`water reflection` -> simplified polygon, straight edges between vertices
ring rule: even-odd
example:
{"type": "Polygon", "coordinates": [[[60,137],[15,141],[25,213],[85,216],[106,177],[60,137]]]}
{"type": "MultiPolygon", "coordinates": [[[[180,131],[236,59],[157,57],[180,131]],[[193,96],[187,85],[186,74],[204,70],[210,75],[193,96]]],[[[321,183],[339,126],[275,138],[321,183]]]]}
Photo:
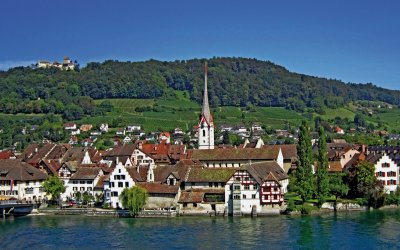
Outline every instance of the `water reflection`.
{"type": "Polygon", "coordinates": [[[153,249],[157,248],[176,249],[268,249],[319,249],[388,248],[400,248],[397,239],[400,239],[400,210],[388,211],[357,212],[294,217],[282,216],[251,218],[189,217],[162,219],[129,219],[117,218],[68,216],[48,217],[28,217],[2,221],[0,225],[0,249],[20,248],[39,249],[68,249],[72,248],[87,249],[133,248],[138,249],[153,249]]]}

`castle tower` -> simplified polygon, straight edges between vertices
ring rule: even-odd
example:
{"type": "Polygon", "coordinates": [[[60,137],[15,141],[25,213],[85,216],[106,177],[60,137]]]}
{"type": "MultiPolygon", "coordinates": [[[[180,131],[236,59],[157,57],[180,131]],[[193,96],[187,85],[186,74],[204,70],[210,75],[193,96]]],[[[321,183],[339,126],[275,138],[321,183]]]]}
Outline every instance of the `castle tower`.
{"type": "Polygon", "coordinates": [[[214,128],[213,117],[210,111],[208,99],[207,82],[207,75],[208,71],[207,67],[207,63],[205,63],[205,72],[204,93],[202,111],[200,115],[198,127],[198,148],[201,149],[214,149],[214,128]]]}

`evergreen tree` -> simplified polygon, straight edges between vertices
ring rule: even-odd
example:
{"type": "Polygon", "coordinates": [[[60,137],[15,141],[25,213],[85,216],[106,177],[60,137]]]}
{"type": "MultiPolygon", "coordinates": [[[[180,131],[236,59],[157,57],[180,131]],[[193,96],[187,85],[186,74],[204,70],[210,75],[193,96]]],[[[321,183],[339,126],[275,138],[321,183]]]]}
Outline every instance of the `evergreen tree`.
{"type": "Polygon", "coordinates": [[[322,126],[319,129],[319,140],[318,161],[318,166],[316,176],[317,174],[317,188],[316,193],[318,201],[318,205],[320,206],[325,202],[326,198],[329,193],[329,182],[327,169],[328,167],[328,162],[327,149],[325,132],[322,126]]]}
{"type": "Polygon", "coordinates": [[[344,183],[343,178],[345,174],[343,173],[337,173],[329,176],[329,192],[330,194],[335,196],[334,208],[336,212],[336,205],[338,197],[346,196],[349,190],[349,186],[344,183]]]}
{"type": "Polygon", "coordinates": [[[311,198],[313,194],[314,190],[314,178],[312,170],[312,159],[313,159],[311,142],[309,128],[304,120],[300,128],[298,148],[297,149],[299,158],[297,164],[297,168],[294,174],[294,178],[296,183],[294,183],[295,190],[300,196],[303,202],[311,198]]]}

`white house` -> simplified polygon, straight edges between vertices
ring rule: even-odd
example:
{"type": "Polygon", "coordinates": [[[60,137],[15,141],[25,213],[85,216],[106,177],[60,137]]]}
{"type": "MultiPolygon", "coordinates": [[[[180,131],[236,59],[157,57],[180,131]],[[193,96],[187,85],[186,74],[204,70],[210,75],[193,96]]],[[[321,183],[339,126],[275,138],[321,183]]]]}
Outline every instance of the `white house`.
{"type": "Polygon", "coordinates": [[[67,130],[76,130],[77,128],[77,127],[76,123],[74,123],[68,122],[70,123],[65,123],[64,125],[64,129],[67,130]]]}
{"type": "Polygon", "coordinates": [[[105,200],[104,198],[105,203],[109,203],[112,208],[122,208],[122,204],[119,198],[120,195],[125,188],[129,188],[135,185],[137,181],[141,181],[141,178],[137,170],[137,168],[133,167],[126,167],[120,162],[118,162],[115,168],[111,173],[109,177],[109,180],[104,182],[104,188],[105,200]]]}
{"type": "Polygon", "coordinates": [[[237,170],[227,183],[225,186],[225,208],[228,214],[234,215],[269,213],[279,213],[280,207],[284,201],[283,196],[287,191],[287,187],[289,183],[289,178],[282,167],[275,162],[259,162],[257,163],[250,163],[241,167],[240,170],[237,170]]]}
{"type": "Polygon", "coordinates": [[[42,185],[43,181],[47,179],[47,174],[46,174],[39,170],[26,163],[13,159],[9,159],[5,160],[0,160],[0,196],[11,197],[15,198],[19,200],[36,201],[41,201],[46,195],[43,190],[42,185]]]}
{"type": "Polygon", "coordinates": [[[244,164],[251,162],[273,161],[277,162],[279,166],[283,168],[284,160],[281,148],[218,148],[215,149],[192,150],[189,154],[192,159],[197,159],[201,162],[207,167],[240,167],[244,164]]]}
{"type": "Polygon", "coordinates": [[[140,131],[141,130],[141,126],[139,125],[133,124],[135,125],[131,125],[127,126],[127,131],[130,132],[140,131]]]}
{"type": "Polygon", "coordinates": [[[99,128],[100,131],[106,133],[108,132],[109,128],[108,124],[106,123],[102,123],[99,128]]]}
{"type": "Polygon", "coordinates": [[[70,178],[66,187],[66,190],[63,196],[71,198],[76,196],[78,192],[82,194],[86,192],[91,195],[95,196],[95,192],[94,189],[101,176],[104,174],[100,167],[80,167],[70,178]]]}
{"type": "Polygon", "coordinates": [[[386,193],[395,192],[397,188],[399,181],[398,173],[399,173],[398,167],[396,163],[385,153],[383,155],[381,154],[372,154],[367,156],[367,160],[374,164],[375,168],[375,174],[377,178],[382,184],[384,187],[386,193]]]}

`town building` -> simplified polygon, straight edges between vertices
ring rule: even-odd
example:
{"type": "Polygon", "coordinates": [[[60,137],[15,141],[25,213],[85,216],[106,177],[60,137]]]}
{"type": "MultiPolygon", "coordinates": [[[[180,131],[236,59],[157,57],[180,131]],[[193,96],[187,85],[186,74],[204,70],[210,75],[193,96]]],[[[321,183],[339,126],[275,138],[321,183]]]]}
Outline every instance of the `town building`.
{"type": "Polygon", "coordinates": [[[200,150],[205,149],[214,149],[214,124],[213,117],[210,111],[208,99],[207,80],[207,63],[205,66],[205,72],[204,93],[202,111],[200,115],[200,117],[199,122],[197,126],[198,140],[198,147],[200,150]]]}
{"type": "Polygon", "coordinates": [[[33,201],[41,201],[47,196],[43,190],[42,185],[43,181],[47,179],[47,175],[41,171],[30,165],[24,162],[14,159],[8,159],[6,160],[0,160],[0,196],[10,197],[15,198],[19,200],[33,201]]]}
{"type": "Polygon", "coordinates": [[[282,167],[275,162],[258,162],[244,165],[233,174],[225,186],[225,207],[228,215],[246,215],[278,213],[284,201],[284,195],[287,191],[287,187],[289,183],[289,178],[282,167]]]}
{"type": "Polygon", "coordinates": [[[375,170],[375,174],[378,180],[383,186],[386,193],[391,193],[396,191],[399,183],[399,168],[395,161],[391,157],[385,153],[381,154],[371,154],[366,157],[366,160],[374,164],[375,170]]]}

